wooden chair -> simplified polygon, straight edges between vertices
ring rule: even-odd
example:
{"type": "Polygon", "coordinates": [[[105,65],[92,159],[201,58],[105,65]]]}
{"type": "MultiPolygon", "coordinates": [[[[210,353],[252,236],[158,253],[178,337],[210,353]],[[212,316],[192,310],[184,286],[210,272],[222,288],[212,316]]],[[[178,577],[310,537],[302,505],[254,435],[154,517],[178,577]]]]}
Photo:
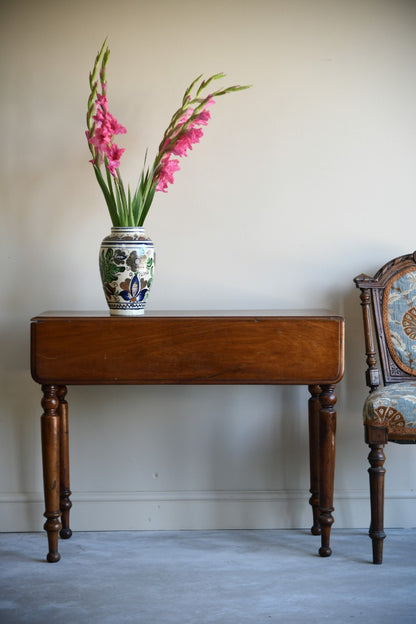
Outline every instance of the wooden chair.
{"type": "Polygon", "coordinates": [[[372,278],[362,273],[353,280],[361,292],[360,296],[363,316],[367,365],[366,382],[370,392],[364,404],[363,415],[366,443],[370,446],[369,461],[371,512],[371,521],[369,533],[372,540],[373,552],[373,563],[382,564],[384,532],[384,487],[385,463],[384,446],[389,441],[400,443],[416,443],[416,252],[412,253],[398,257],[385,264],[372,278]],[[382,370],[383,382],[381,386],[377,359],[382,370]],[[374,331],[377,338],[378,358],[375,350],[374,331]]]}

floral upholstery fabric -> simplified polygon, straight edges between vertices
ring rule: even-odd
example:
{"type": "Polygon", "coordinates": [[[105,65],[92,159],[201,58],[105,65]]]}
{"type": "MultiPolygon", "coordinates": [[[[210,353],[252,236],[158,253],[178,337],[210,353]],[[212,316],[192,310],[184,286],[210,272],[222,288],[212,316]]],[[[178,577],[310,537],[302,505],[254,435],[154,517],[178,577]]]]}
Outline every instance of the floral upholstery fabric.
{"type": "Polygon", "coordinates": [[[363,415],[364,423],[374,425],[387,426],[389,432],[406,433],[411,433],[416,434],[416,381],[412,381],[392,384],[378,389],[368,395],[364,406],[363,415]]]}
{"type": "Polygon", "coordinates": [[[413,270],[401,274],[397,277],[386,287],[383,306],[383,322],[385,329],[386,339],[392,358],[401,369],[410,374],[416,375],[416,274],[413,270]]]}

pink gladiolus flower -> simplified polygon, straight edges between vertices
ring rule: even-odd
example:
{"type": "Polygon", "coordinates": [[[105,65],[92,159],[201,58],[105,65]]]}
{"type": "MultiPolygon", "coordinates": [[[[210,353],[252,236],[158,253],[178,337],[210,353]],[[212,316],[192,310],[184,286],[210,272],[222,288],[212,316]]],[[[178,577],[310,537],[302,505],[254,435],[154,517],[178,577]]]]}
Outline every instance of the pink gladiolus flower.
{"type": "Polygon", "coordinates": [[[194,111],[194,109],[192,108],[188,108],[183,116],[179,119],[178,124],[181,125],[182,125],[187,121],[194,111]]]}
{"type": "MultiPolygon", "coordinates": [[[[203,136],[203,132],[201,128],[194,127],[190,129],[189,129],[186,134],[190,140],[191,144],[198,143],[202,137],[203,136]]],[[[191,146],[190,149],[192,149],[191,146]]]]}
{"type": "Polygon", "coordinates": [[[99,93],[97,99],[97,103],[96,114],[92,117],[96,123],[96,127],[101,129],[103,133],[107,133],[110,137],[113,135],[126,133],[127,131],[125,127],[118,123],[117,119],[110,113],[108,111],[108,106],[106,102],[106,98],[101,97],[98,101],[99,93]],[[104,106],[100,103],[105,99],[105,104],[104,106]]]}
{"type": "Polygon", "coordinates": [[[156,188],[156,191],[167,192],[168,184],[173,184],[174,180],[173,174],[180,169],[179,165],[179,161],[175,159],[170,159],[170,153],[162,159],[161,169],[158,175],[158,180],[156,188]]]}
{"type": "Polygon", "coordinates": [[[186,156],[187,149],[192,150],[192,144],[199,142],[203,135],[203,131],[199,128],[188,128],[178,139],[174,144],[171,149],[172,153],[181,157],[186,156]]]}
{"type": "MultiPolygon", "coordinates": [[[[210,112],[204,108],[197,116],[195,120],[196,123],[200,125],[207,125],[207,124],[211,117],[210,112]]],[[[212,103],[214,103],[213,100],[212,103]]]]}
{"type": "Polygon", "coordinates": [[[198,143],[203,135],[203,130],[197,126],[206,125],[210,119],[210,114],[207,107],[215,103],[212,97],[205,105],[201,112],[195,118],[190,121],[189,120],[194,112],[194,108],[188,108],[179,120],[172,135],[166,139],[161,149],[165,154],[162,159],[157,179],[156,191],[167,192],[168,184],[173,184],[174,180],[173,173],[179,169],[179,161],[175,159],[170,159],[172,155],[183,157],[187,157],[187,151],[192,149],[193,144],[198,143]],[[188,124],[185,129],[181,128],[188,122],[188,124]]]}
{"type": "Polygon", "coordinates": [[[118,123],[117,119],[112,115],[108,112],[106,115],[105,121],[105,125],[106,127],[112,135],[121,134],[125,134],[127,131],[125,127],[118,123]]]}
{"type": "Polygon", "coordinates": [[[107,155],[108,163],[107,168],[111,174],[115,177],[116,173],[116,170],[119,166],[121,157],[125,150],[124,148],[120,148],[114,143],[106,147],[105,152],[106,157],[107,155]]]}
{"type": "MultiPolygon", "coordinates": [[[[97,179],[105,198],[114,226],[133,225],[143,225],[153,200],[155,190],[166,193],[169,186],[174,183],[174,175],[180,168],[179,158],[185,157],[194,144],[199,143],[204,134],[203,130],[210,120],[209,107],[215,103],[214,99],[218,96],[247,88],[247,86],[235,86],[213,90],[209,86],[214,81],[225,76],[221,73],[214,74],[206,80],[200,75],[188,87],[179,107],[172,117],[160,143],[153,163],[149,165],[145,163],[136,192],[132,195],[129,186],[125,190],[120,171],[120,161],[125,149],[119,147],[114,141],[116,135],[125,134],[128,130],[110,113],[107,95],[106,69],[110,52],[105,39],[96,57],[93,68],[89,75],[90,93],[88,99],[86,136],[92,158],[90,162],[93,166],[97,179]]],[[[120,294],[136,296],[128,286],[120,294]]]]}
{"type": "Polygon", "coordinates": [[[186,153],[188,149],[192,149],[190,142],[186,136],[182,135],[175,143],[171,148],[171,153],[180,157],[183,157],[187,155],[186,153]]]}
{"type": "Polygon", "coordinates": [[[95,124],[92,136],[87,135],[88,141],[97,149],[96,158],[96,165],[103,161],[105,156],[108,158],[108,169],[113,176],[115,176],[115,171],[119,166],[121,156],[125,150],[118,147],[116,144],[112,143],[113,139],[116,134],[123,134],[127,132],[126,128],[118,123],[117,119],[108,111],[108,102],[105,94],[97,94],[96,103],[96,111],[93,117],[95,124]]]}
{"type": "MultiPolygon", "coordinates": [[[[97,108],[100,107],[104,113],[108,112],[108,101],[106,95],[98,93],[97,92],[96,102],[97,108]]],[[[102,85],[103,89],[103,92],[105,89],[105,85],[102,85]]]]}
{"type": "Polygon", "coordinates": [[[172,135],[166,139],[161,149],[162,152],[171,153],[177,156],[182,157],[187,156],[187,151],[192,149],[192,145],[199,142],[203,135],[203,130],[197,126],[206,125],[211,117],[207,107],[215,103],[211,97],[205,104],[201,112],[193,119],[189,121],[194,112],[194,108],[188,108],[179,120],[172,135]],[[185,130],[181,129],[186,123],[187,125],[185,130]]]}
{"type": "Polygon", "coordinates": [[[108,144],[111,142],[111,135],[107,132],[105,128],[96,128],[94,134],[88,141],[101,152],[103,152],[108,144]]]}

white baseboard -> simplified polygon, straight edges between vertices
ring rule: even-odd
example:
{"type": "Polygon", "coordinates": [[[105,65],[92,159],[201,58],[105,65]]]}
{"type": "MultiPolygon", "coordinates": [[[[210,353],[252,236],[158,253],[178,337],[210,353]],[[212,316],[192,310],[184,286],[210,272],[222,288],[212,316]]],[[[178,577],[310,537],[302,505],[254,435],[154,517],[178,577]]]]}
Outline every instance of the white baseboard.
{"type": "MultiPolygon", "coordinates": [[[[90,492],[74,493],[72,497],[71,528],[76,531],[124,530],[241,529],[282,529],[309,528],[311,524],[311,509],[308,502],[310,495],[307,490],[277,491],[208,491],[90,492]]],[[[0,532],[24,532],[41,530],[44,522],[43,493],[0,493],[0,532]]],[[[357,528],[368,527],[370,512],[368,491],[355,490],[337,491],[334,501],[334,528],[357,528]]],[[[390,492],[385,499],[385,527],[412,528],[416,526],[416,493],[412,490],[390,492]]]]}

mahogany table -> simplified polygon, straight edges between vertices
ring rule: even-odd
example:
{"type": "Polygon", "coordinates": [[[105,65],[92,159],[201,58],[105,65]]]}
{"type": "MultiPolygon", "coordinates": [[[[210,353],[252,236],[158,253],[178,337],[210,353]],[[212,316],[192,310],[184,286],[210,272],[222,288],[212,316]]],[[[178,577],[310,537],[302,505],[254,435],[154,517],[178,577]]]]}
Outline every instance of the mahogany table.
{"type": "Polygon", "coordinates": [[[308,385],[310,394],[308,409],[310,460],[310,502],[313,514],[312,534],[321,536],[320,556],[331,555],[330,534],[332,523],[335,456],[336,404],[335,385],[342,379],[344,364],[344,321],[342,317],[319,312],[246,311],[175,312],[147,312],[141,317],[112,317],[106,312],[48,312],[31,319],[31,369],[33,379],[43,386],[41,426],[46,529],[49,549],[47,561],[59,562],[58,537],[69,538],[72,533],[69,526],[70,496],[67,386],[71,385],[136,384],[285,384],[308,385]]]}

